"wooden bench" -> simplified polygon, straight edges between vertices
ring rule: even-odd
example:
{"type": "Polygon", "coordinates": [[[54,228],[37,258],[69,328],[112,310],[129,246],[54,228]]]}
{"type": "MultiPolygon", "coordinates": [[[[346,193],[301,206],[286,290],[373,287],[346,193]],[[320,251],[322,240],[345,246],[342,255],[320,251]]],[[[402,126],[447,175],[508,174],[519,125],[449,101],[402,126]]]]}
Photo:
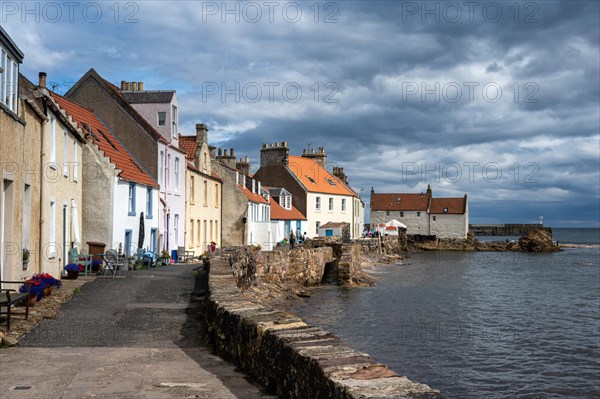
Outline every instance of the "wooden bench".
{"type": "Polygon", "coordinates": [[[20,281],[6,281],[0,280],[0,291],[0,322],[5,321],[7,322],[7,332],[11,331],[10,330],[11,316],[14,314],[24,314],[26,319],[28,319],[29,309],[29,291],[31,284],[30,282],[20,281]],[[4,288],[6,284],[12,284],[16,285],[25,284],[26,288],[26,292],[24,293],[19,292],[18,289],[12,289],[4,288]],[[14,313],[12,309],[14,306],[23,301],[25,302],[25,312],[14,313]],[[6,315],[6,317],[2,317],[2,315],[6,315]]]}

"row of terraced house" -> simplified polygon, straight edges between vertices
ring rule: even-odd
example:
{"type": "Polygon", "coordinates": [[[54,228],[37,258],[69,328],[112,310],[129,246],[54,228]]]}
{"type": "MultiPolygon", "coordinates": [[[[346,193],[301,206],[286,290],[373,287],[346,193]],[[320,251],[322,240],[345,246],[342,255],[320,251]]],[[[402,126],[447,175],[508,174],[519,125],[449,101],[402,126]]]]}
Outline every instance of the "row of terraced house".
{"type": "Polygon", "coordinates": [[[213,242],[217,246],[256,245],[267,251],[293,233],[314,237],[340,227],[347,238],[359,238],[363,232],[364,205],[359,196],[350,186],[341,166],[328,171],[325,148],[306,151],[298,156],[290,155],[286,142],[263,145],[260,151],[260,168],[252,173],[248,157],[237,158],[234,149],[217,148],[209,144],[207,126],[199,122],[193,135],[182,135],[179,128],[179,106],[175,90],[146,90],[143,82],[121,82],[116,86],[91,69],[62,96],[47,87],[48,76],[41,71],[34,84],[19,72],[25,55],[0,26],[0,164],[2,168],[2,188],[0,200],[0,279],[17,280],[39,271],[61,276],[63,266],[69,262],[69,251],[75,248],[81,253],[92,253],[100,247],[113,248],[127,255],[135,255],[139,249],[156,253],[184,248],[198,255],[208,250],[213,242]],[[29,253],[28,262],[23,257],[24,249],[29,253]]]}

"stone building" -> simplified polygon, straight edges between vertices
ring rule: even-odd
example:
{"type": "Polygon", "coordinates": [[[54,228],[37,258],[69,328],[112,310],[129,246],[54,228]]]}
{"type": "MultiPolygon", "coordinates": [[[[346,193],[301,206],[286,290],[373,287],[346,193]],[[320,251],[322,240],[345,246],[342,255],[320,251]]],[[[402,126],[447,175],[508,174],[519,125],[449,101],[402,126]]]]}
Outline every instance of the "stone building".
{"type": "Polygon", "coordinates": [[[92,110],[114,134],[121,143],[141,165],[144,169],[160,186],[160,194],[158,215],[159,221],[158,241],[160,250],[172,251],[184,245],[185,216],[185,171],[186,153],[178,148],[178,106],[175,91],[158,91],[144,90],[144,82],[121,82],[120,88],[102,78],[94,69],[90,69],[64,96],[76,103],[92,110]]]}
{"type": "Polygon", "coordinates": [[[196,136],[179,136],[179,147],[186,151],[186,195],[186,213],[185,244],[186,250],[193,251],[195,256],[199,255],[208,250],[211,242],[215,242],[219,248],[222,244],[221,235],[222,220],[221,216],[223,204],[222,185],[222,180],[213,170],[208,141],[208,128],[203,124],[196,124],[196,136]]]}
{"type": "Polygon", "coordinates": [[[435,235],[439,238],[467,238],[469,220],[467,194],[458,198],[433,198],[432,190],[429,185],[427,190],[418,194],[410,193],[376,193],[372,187],[371,192],[371,208],[370,215],[371,225],[384,224],[395,219],[407,226],[407,234],[435,235]]]}
{"type": "Polygon", "coordinates": [[[349,187],[343,169],[336,167],[335,173],[331,173],[326,169],[327,161],[325,149],[321,147],[316,151],[306,151],[300,156],[289,155],[289,149],[286,142],[268,145],[264,144],[261,150],[260,167],[254,177],[269,186],[285,188],[293,196],[295,207],[307,218],[307,225],[306,232],[308,237],[317,237],[319,226],[331,222],[340,223],[344,222],[350,225],[350,238],[359,238],[362,234],[364,223],[364,206],[357,193],[349,187]]]}
{"type": "Polygon", "coordinates": [[[41,249],[40,232],[40,192],[41,172],[40,157],[41,151],[42,125],[46,119],[40,101],[21,92],[20,87],[24,78],[18,73],[24,54],[0,25],[0,168],[2,176],[2,184],[0,192],[0,280],[19,280],[39,271],[41,249]],[[23,249],[29,250],[29,262],[23,262],[23,249]]]}

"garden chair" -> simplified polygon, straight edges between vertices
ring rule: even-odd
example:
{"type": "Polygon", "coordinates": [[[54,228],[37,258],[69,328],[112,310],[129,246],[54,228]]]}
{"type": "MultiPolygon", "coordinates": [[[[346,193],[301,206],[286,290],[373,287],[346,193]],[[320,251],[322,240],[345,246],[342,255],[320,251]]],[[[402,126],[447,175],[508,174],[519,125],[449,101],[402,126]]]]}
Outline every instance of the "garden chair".
{"type": "Polygon", "coordinates": [[[69,252],[69,263],[74,263],[79,265],[79,264],[84,266],[84,270],[83,272],[85,276],[92,272],[92,255],[88,254],[79,254],[77,248],[72,248],[69,252]]]}
{"type": "Polygon", "coordinates": [[[193,260],[194,256],[194,252],[192,251],[186,251],[184,247],[178,247],[177,252],[177,257],[178,262],[183,262],[187,263],[188,260],[191,259],[193,260]]]}
{"type": "Polygon", "coordinates": [[[105,272],[112,272],[114,280],[117,273],[123,271],[127,277],[128,273],[128,261],[126,257],[119,257],[117,251],[110,249],[103,256],[105,263],[105,272]]]}

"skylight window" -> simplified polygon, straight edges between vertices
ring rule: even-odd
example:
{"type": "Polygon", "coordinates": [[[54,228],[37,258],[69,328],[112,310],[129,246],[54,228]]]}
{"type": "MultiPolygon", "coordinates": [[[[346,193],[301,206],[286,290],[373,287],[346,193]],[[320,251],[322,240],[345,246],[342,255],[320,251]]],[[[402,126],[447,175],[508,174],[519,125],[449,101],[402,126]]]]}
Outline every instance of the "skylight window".
{"type": "Polygon", "coordinates": [[[311,183],[316,184],[316,183],[313,178],[307,175],[306,176],[307,178],[311,183]]]}
{"type": "Polygon", "coordinates": [[[328,178],[325,180],[332,186],[336,186],[336,183],[332,180],[328,178]]]}

